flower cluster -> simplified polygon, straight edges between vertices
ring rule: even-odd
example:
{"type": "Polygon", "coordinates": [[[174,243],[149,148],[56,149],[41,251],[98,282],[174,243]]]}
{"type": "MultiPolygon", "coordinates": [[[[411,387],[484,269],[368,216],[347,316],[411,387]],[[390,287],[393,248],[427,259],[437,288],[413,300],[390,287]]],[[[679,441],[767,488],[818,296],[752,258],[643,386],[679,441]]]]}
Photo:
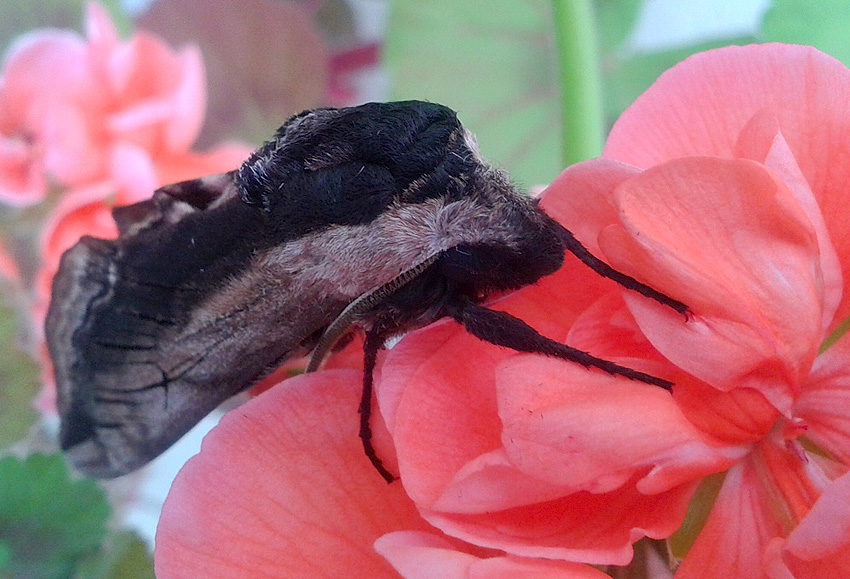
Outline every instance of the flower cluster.
{"type": "MultiPolygon", "coordinates": [[[[39,331],[48,304],[51,281],[62,253],[84,234],[107,238],[118,235],[110,215],[111,207],[147,198],[160,185],[236,168],[251,150],[242,144],[226,145],[202,154],[191,149],[203,123],[206,91],[203,66],[199,52],[191,46],[176,52],[155,37],[141,32],[126,41],[120,39],[104,8],[92,2],[87,8],[86,37],[64,30],[37,30],[19,38],[6,55],[0,78],[0,203],[23,208],[48,201],[51,208],[41,240],[41,265],[35,281],[34,318],[39,331]]],[[[51,408],[50,391],[41,406],[51,408]]]]}
{"type": "Polygon", "coordinates": [[[687,317],[600,278],[572,258],[553,276],[489,305],[525,319],[545,335],[675,383],[671,392],[538,355],[520,354],[482,343],[446,320],[408,335],[382,359],[376,384],[375,445],[384,463],[401,477],[388,487],[363,456],[356,433],[360,372],[338,369],[288,379],[224,418],[176,480],[165,506],[157,537],[157,574],[162,577],[288,576],[407,577],[606,577],[596,566],[628,565],[641,538],[668,539],[676,577],[843,577],[850,574],[850,343],[846,330],[850,302],[843,281],[850,272],[850,112],[850,71],[833,59],[805,46],[766,45],[720,49],[693,57],[664,74],[616,123],[602,158],[568,168],[543,194],[541,206],[609,264],[689,306],[687,317]]]}

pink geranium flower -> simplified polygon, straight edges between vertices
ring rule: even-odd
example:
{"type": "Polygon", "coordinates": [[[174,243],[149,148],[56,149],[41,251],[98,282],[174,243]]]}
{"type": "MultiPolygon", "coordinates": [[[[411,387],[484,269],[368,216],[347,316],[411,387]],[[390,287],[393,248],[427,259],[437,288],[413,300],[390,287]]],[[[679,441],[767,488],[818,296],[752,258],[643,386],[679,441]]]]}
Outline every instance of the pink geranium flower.
{"type": "Polygon", "coordinates": [[[383,360],[377,385],[376,448],[400,480],[386,487],[361,452],[354,409],[361,376],[339,369],[287,380],[226,417],[178,477],[166,503],[157,537],[158,576],[300,576],[511,577],[523,573],[544,577],[603,577],[602,572],[580,564],[627,565],[639,538],[671,538],[677,577],[843,577],[850,574],[850,345],[845,329],[850,307],[843,283],[850,267],[850,115],[850,70],[811,48],[767,44],[698,54],[668,72],[625,113],[611,132],[604,158],[570,167],[546,191],[541,204],[605,261],[691,307],[687,318],[598,277],[570,257],[560,272],[492,305],[526,319],[545,335],[676,383],[672,392],[536,355],[523,355],[481,343],[447,320],[406,336],[383,360]]]}
{"type": "Polygon", "coordinates": [[[91,2],[88,7],[85,39],[69,31],[38,30],[20,38],[7,54],[0,79],[0,201],[22,206],[43,200],[50,182],[66,188],[86,187],[104,181],[119,184],[129,196],[123,202],[148,196],[152,189],[170,179],[169,168],[198,164],[190,150],[201,128],[205,107],[204,74],[200,54],[193,46],[175,52],[156,37],[137,32],[128,42],[121,40],[103,7],[91,2]]]}

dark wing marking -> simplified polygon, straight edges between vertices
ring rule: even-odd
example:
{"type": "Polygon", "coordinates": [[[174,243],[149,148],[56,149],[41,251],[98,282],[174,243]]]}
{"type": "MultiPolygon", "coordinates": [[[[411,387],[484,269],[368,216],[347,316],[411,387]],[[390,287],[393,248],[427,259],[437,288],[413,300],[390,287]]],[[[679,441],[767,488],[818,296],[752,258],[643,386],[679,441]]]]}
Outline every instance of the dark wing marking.
{"type": "Polygon", "coordinates": [[[146,225],[137,228],[129,218],[124,222],[126,234],[114,242],[85,237],[63,257],[53,288],[54,299],[48,314],[46,332],[55,370],[62,423],[60,437],[63,450],[82,471],[102,478],[126,474],[161,453],[218,404],[255,382],[327,325],[347,303],[340,297],[314,294],[310,308],[302,307],[304,288],[295,288],[297,278],[281,269],[271,277],[265,272],[257,273],[255,265],[270,248],[262,213],[234,198],[201,209],[160,191],[152,201],[126,210],[124,217],[135,211],[146,225]]]}

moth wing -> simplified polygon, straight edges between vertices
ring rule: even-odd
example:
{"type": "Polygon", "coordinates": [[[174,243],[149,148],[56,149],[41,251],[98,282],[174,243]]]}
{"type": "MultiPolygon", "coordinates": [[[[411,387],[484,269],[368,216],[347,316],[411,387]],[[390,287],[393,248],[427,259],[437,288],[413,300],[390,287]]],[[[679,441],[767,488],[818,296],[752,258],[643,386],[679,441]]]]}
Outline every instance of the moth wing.
{"type": "Polygon", "coordinates": [[[315,338],[346,304],[341,298],[314,296],[310,308],[301,307],[297,276],[282,267],[270,272],[257,265],[273,247],[261,212],[238,201],[232,175],[193,181],[157,192],[153,199],[115,212],[122,236],[110,241],[84,237],[63,256],[53,287],[53,295],[46,322],[46,333],[57,382],[61,446],[73,463],[86,474],[106,478],[127,474],[160,454],[220,403],[254,383],[315,338]]]}

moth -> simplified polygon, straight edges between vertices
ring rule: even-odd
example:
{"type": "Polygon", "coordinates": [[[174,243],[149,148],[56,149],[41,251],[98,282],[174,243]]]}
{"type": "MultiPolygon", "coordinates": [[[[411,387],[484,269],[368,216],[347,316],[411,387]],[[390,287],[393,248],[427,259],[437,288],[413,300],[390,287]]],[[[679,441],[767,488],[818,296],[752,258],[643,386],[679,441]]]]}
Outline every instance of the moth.
{"type": "Polygon", "coordinates": [[[572,234],[544,213],[534,199],[518,191],[505,172],[486,163],[473,138],[451,109],[433,103],[410,101],[307,111],[289,119],[266,144],[251,155],[238,170],[162,187],[148,200],[113,210],[120,237],[112,241],[85,236],[64,254],[54,282],[45,330],[58,390],[61,447],[78,470],[107,479],[129,473],[155,458],[222,402],[256,383],[289,358],[313,351],[308,370],[316,369],[339,339],[354,328],[365,333],[361,435],[367,455],[386,480],[393,480],[372,449],[369,413],[376,355],[388,339],[449,316],[483,341],[522,352],[537,352],[667,388],[670,382],[601,359],[545,337],[518,318],[480,305],[488,296],[529,285],[559,269],[568,250],[600,274],[683,313],[686,306],[613,269],[589,253],[572,234]]]}

